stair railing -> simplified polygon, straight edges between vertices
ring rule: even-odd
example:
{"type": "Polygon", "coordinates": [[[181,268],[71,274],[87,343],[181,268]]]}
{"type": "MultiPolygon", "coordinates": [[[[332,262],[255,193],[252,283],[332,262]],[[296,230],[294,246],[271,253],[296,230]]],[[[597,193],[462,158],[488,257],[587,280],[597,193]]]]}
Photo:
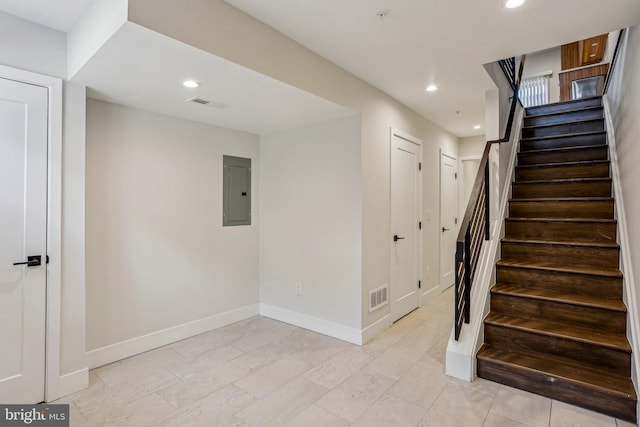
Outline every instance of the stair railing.
{"type": "Polygon", "coordinates": [[[510,141],[518,101],[518,96],[526,55],[521,57],[518,73],[515,73],[515,58],[499,61],[500,65],[514,92],[504,135],[502,139],[488,141],[484,150],[466,211],[461,225],[456,244],[455,265],[455,340],[458,340],[464,323],[468,324],[470,319],[471,287],[474,277],[483,242],[490,239],[490,219],[489,154],[493,143],[504,143],[510,141]]]}

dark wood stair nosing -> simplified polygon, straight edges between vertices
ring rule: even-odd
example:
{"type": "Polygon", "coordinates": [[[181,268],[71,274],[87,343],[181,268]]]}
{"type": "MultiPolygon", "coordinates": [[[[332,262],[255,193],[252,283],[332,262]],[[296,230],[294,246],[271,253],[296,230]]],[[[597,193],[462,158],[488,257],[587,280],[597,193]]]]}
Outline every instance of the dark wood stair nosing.
{"type": "Polygon", "coordinates": [[[574,146],[566,147],[548,148],[535,150],[521,151],[517,154],[522,155],[549,153],[553,154],[553,153],[565,151],[578,151],[588,149],[597,149],[608,148],[608,144],[601,144],[599,145],[574,146]]]}
{"type": "MultiPolygon", "coordinates": [[[[483,344],[476,356],[477,357],[494,363],[498,363],[545,375],[551,375],[555,377],[559,377],[566,381],[589,388],[595,389],[606,394],[615,394],[624,399],[636,401],[637,397],[635,390],[633,395],[614,388],[608,388],[601,385],[574,378],[567,375],[563,375],[558,372],[551,372],[528,366],[501,359],[497,359],[483,354],[483,347],[493,348],[493,346],[487,344],[483,344]]],[[[541,357],[537,357],[521,352],[509,350],[502,350],[509,353],[516,354],[521,354],[525,356],[529,359],[541,359],[541,357]]],[[[599,376],[600,372],[590,368],[580,366],[580,369],[589,371],[599,376]]],[[[617,378],[623,380],[631,378],[608,373],[607,376],[617,378]]],[[[556,360],[556,357],[549,357],[549,360],[556,360]]],[[[489,354],[490,352],[485,350],[489,354]]]]}
{"type": "Polygon", "coordinates": [[[519,184],[530,185],[537,184],[535,185],[544,184],[551,184],[574,183],[581,183],[598,182],[607,181],[612,182],[612,177],[595,177],[597,178],[589,177],[584,178],[572,178],[554,179],[540,180],[518,181],[514,181],[513,184],[519,184]]]}
{"type": "MultiPolygon", "coordinates": [[[[545,128],[550,128],[563,126],[574,125],[578,125],[587,123],[591,122],[602,121],[604,122],[604,117],[602,118],[594,118],[590,119],[574,120],[569,122],[561,123],[546,124],[542,125],[524,126],[522,128],[523,131],[533,130],[545,128]]],[[[575,133],[569,133],[568,135],[575,135],[575,133]]]]}
{"type": "MultiPolygon", "coordinates": [[[[578,306],[587,308],[591,308],[611,311],[621,313],[627,313],[627,309],[623,302],[618,306],[600,304],[577,300],[564,299],[559,296],[554,297],[552,296],[536,295],[532,293],[523,293],[509,290],[509,288],[513,288],[513,286],[497,284],[491,288],[491,295],[495,294],[513,297],[563,304],[578,306]]],[[[601,297],[599,300],[603,300],[601,297]]],[[[617,303],[618,299],[615,300],[617,303]]]]}
{"type": "Polygon", "coordinates": [[[520,138],[520,142],[533,142],[542,140],[555,139],[560,139],[576,137],[587,136],[593,136],[601,134],[605,136],[607,135],[607,130],[597,130],[595,131],[579,132],[564,134],[554,135],[550,135],[531,137],[526,137],[520,138]]]}
{"type": "Polygon", "coordinates": [[[611,160],[583,160],[581,161],[575,161],[552,163],[546,163],[527,165],[519,165],[515,167],[518,169],[538,169],[553,168],[568,167],[579,166],[602,165],[609,165],[611,160]]]}
{"type": "Polygon", "coordinates": [[[501,259],[496,262],[496,266],[500,267],[518,269],[528,269],[563,274],[584,275],[602,277],[608,277],[617,279],[621,279],[623,276],[622,272],[618,269],[603,269],[605,268],[590,269],[586,267],[574,266],[568,266],[562,267],[547,265],[539,262],[533,263],[527,263],[520,261],[505,260],[501,259]]]}
{"type": "Polygon", "coordinates": [[[557,111],[546,113],[535,114],[529,115],[525,112],[524,119],[538,118],[545,117],[561,115],[569,114],[586,111],[593,110],[603,110],[604,114],[604,107],[601,105],[598,106],[596,105],[594,106],[589,106],[578,108],[567,110],[557,111]]]}
{"type": "Polygon", "coordinates": [[[627,354],[631,353],[632,349],[627,340],[625,347],[607,342],[604,340],[597,341],[592,338],[595,336],[607,336],[611,337],[616,336],[620,337],[620,334],[604,333],[593,333],[592,329],[585,329],[573,326],[573,331],[582,332],[590,338],[552,331],[553,328],[560,325],[552,322],[527,319],[501,314],[493,314],[489,313],[484,320],[484,324],[488,324],[493,326],[511,329],[535,335],[549,337],[607,349],[627,354]],[[509,319],[516,319],[525,320],[531,323],[537,322],[540,327],[536,328],[531,325],[527,326],[514,324],[494,319],[497,316],[509,319]]]}
{"type": "Polygon", "coordinates": [[[568,217],[564,218],[546,217],[506,217],[504,221],[515,222],[537,222],[560,223],[596,223],[613,224],[617,223],[617,219],[591,218],[574,218],[568,217]]]}
{"type": "Polygon", "coordinates": [[[590,242],[568,241],[550,241],[544,240],[522,239],[516,239],[507,237],[501,238],[501,242],[516,244],[533,245],[545,245],[558,246],[581,247],[594,247],[606,249],[620,249],[620,245],[618,243],[590,242]]]}

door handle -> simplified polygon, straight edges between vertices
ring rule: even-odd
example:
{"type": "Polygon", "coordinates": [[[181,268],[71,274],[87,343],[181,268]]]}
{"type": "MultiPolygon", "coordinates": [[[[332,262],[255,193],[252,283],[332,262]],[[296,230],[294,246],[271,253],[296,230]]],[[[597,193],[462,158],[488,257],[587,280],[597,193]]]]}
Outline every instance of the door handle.
{"type": "Polygon", "coordinates": [[[19,265],[26,265],[29,267],[40,266],[41,264],[41,256],[39,255],[37,256],[28,256],[26,262],[21,262],[13,263],[14,266],[19,265]]]}
{"type": "Polygon", "coordinates": [[[449,231],[450,231],[450,229],[443,227],[442,228],[442,232],[449,231]]]}
{"type": "Polygon", "coordinates": [[[397,236],[399,235],[394,235],[393,240],[395,242],[397,242],[399,240],[404,240],[405,238],[397,236]]]}

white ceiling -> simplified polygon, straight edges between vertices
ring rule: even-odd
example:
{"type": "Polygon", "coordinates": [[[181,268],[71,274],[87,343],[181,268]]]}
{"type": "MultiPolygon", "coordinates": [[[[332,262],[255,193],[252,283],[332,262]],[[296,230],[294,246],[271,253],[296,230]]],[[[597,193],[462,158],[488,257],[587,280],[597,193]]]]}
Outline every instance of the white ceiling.
{"type": "Polygon", "coordinates": [[[92,0],[0,0],[0,10],[19,17],[63,32],[67,32],[80,16],[86,7],[92,0]]]}
{"type": "Polygon", "coordinates": [[[459,136],[468,136],[484,132],[472,130],[474,124],[484,124],[485,91],[493,86],[481,65],[507,57],[540,50],[640,23],[640,0],[529,0],[519,9],[505,9],[502,0],[225,0],[377,87],[411,108],[459,136]],[[425,87],[433,82],[441,89],[435,93],[425,93],[425,87]],[[376,13],[383,9],[389,14],[381,20],[376,13]]]}
{"type": "Polygon", "coordinates": [[[124,25],[89,61],[73,78],[72,82],[86,85],[92,98],[150,111],[258,134],[263,134],[353,115],[352,111],[266,76],[129,22],[124,25]],[[217,108],[185,102],[195,96],[222,104],[225,108],[217,108]],[[186,79],[195,79],[202,85],[195,89],[185,88],[181,83],[186,79]]]}
{"type": "MultiPolygon", "coordinates": [[[[224,0],[285,34],[389,94],[414,110],[459,136],[469,136],[485,132],[471,129],[476,124],[484,125],[485,91],[494,87],[481,65],[506,57],[540,50],[640,23],[640,0],[528,0],[522,8],[511,10],[505,9],[501,0],[224,0]],[[438,92],[428,93],[423,89],[433,82],[441,88],[438,92]],[[375,14],[382,10],[389,12],[382,20],[375,14]]],[[[258,133],[309,122],[316,113],[320,119],[339,117],[351,112],[307,93],[157,34],[128,25],[108,42],[74,79],[88,84],[90,96],[157,112],[258,133]],[[230,106],[221,110],[183,103],[192,93],[230,106]],[[204,84],[197,91],[188,92],[176,83],[186,76],[198,77],[204,84]]],[[[0,0],[0,9],[28,20],[63,31],[68,30],[92,0],[0,0]]]]}

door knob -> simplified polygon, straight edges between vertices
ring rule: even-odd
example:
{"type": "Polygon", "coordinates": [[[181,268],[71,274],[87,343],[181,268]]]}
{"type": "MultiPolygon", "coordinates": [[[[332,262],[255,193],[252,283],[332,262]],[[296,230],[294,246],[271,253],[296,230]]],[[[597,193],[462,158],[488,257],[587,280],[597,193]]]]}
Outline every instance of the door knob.
{"type": "Polygon", "coordinates": [[[41,256],[39,255],[37,256],[28,256],[26,262],[21,262],[13,263],[14,266],[19,265],[26,265],[29,267],[40,266],[41,264],[41,256]]]}
{"type": "Polygon", "coordinates": [[[450,229],[443,227],[442,228],[442,232],[449,231],[450,231],[450,229]]]}
{"type": "Polygon", "coordinates": [[[393,240],[395,242],[399,241],[397,240],[402,240],[406,238],[400,237],[398,235],[394,235],[393,240]]]}

